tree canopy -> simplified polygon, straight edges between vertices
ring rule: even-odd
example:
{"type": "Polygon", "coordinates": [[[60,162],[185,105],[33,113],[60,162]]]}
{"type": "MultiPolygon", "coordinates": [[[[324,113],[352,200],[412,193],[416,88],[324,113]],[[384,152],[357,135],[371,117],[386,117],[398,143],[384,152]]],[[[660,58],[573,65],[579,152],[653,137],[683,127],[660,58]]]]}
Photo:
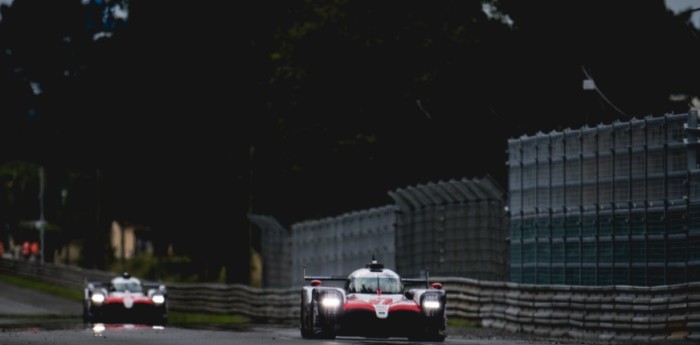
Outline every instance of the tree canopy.
{"type": "Polygon", "coordinates": [[[11,6],[2,5],[0,28],[0,105],[4,170],[2,218],[7,227],[31,216],[36,199],[24,203],[11,199],[19,166],[46,166],[49,186],[49,220],[59,223],[67,235],[87,237],[93,245],[90,260],[99,267],[110,259],[101,257],[103,236],[111,220],[151,225],[158,253],[164,254],[168,245],[188,256],[206,273],[210,267],[227,266],[231,281],[246,282],[250,238],[247,212],[272,215],[285,224],[388,204],[387,191],[409,185],[490,174],[507,190],[507,138],[671,112],[687,112],[689,98],[700,94],[696,58],[700,48],[698,33],[686,14],[674,15],[661,1],[467,1],[443,0],[435,2],[315,0],[255,1],[236,3],[200,2],[177,6],[167,1],[14,0],[11,6]],[[81,203],[60,203],[63,189],[69,198],[81,195],[81,203]],[[594,80],[597,90],[584,90],[583,80],[594,80]]]}

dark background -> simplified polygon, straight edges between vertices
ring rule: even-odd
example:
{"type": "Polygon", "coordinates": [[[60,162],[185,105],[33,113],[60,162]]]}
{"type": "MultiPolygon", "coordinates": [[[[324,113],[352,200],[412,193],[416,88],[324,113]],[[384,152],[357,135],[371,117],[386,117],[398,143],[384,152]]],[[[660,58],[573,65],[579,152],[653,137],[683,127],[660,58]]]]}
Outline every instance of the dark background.
{"type": "Polygon", "coordinates": [[[111,221],[148,225],[158,255],[164,255],[168,247],[193,259],[202,280],[213,279],[210,272],[223,265],[229,269],[228,282],[247,282],[249,246],[258,244],[245,215],[251,212],[275,217],[286,227],[295,222],[391,204],[387,191],[421,183],[491,175],[507,192],[507,139],[525,135],[688,111],[690,99],[699,94],[699,30],[690,24],[688,13],[677,15],[667,9],[663,1],[484,1],[500,10],[495,18],[485,15],[480,1],[256,1],[230,2],[112,1],[106,4],[128,6],[129,19],[103,23],[98,1],[85,5],[78,0],[15,0],[11,7],[2,6],[0,28],[0,151],[2,198],[0,217],[6,232],[17,233],[21,221],[38,218],[36,165],[46,168],[46,218],[58,231],[53,245],[84,237],[87,244],[82,265],[101,268],[108,264],[105,235],[111,221]],[[583,80],[592,77],[599,90],[583,90],[583,80]]]}

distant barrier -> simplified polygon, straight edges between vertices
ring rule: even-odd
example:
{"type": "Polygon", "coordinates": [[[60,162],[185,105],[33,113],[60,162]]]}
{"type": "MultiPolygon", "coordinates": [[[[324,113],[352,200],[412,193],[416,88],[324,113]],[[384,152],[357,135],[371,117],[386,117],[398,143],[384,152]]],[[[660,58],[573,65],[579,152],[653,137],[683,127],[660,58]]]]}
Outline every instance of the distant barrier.
{"type": "Polygon", "coordinates": [[[237,314],[249,317],[258,322],[275,323],[290,323],[299,320],[301,289],[263,289],[237,284],[232,285],[220,284],[167,284],[171,309],[183,312],[194,312],[224,314],[237,314]]]}
{"type": "MultiPolygon", "coordinates": [[[[447,292],[448,318],[459,318],[478,321],[485,327],[504,329],[513,332],[523,332],[552,337],[566,337],[584,339],[653,341],[664,340],[700,340],[700,282],[655,287],[623,286],[600,286],[536,285],[486,281],[452,277],[433,277],[431,281],[440,281],[447,292]]],[[[260,289],[243,285],[167,283],[171,311],[245,315],[259,322],[292,323],[299,319],[300,288],[278,289],[260,289]]],[[[66,266],[1,259],[0,272],[70,288],[82,289],[83,279],[108,280],[113,273],[66,266]]]]}
{"type": "Polygon", "coordinates": [[[49,284],[75,290],[82,291],[84,286],[85,280],[98,281],[108,281],[114,277],[114,273],[97,270],[90,270],[77,267],[57,264],[43,264],[15,259],[2,258],[0,261],[0,273],[4,273],[28,279],[40,281],[49,284]]]}

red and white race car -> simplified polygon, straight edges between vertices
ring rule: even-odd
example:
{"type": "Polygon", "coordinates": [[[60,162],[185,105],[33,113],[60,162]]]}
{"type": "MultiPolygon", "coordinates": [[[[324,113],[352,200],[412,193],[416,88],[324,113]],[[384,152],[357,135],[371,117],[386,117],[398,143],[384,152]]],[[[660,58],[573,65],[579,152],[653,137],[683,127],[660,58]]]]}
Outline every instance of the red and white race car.
{"type": "Polygon", "coordinates": [[[302,338],[321,338],[332,339],[337,336],[390,337],[406,337],[412,340],[444,341],[446,334],[446,294],[440,283],[429,284],[427,271],[425,279],[404,279],[392,270],[385,268],[374,259],[364,268],[356,270],[346,277],[330,276],[304,276],[305,281],[311,282],[309,286],[303,286],[302,291],[300,327],[302,338]],[[344,281],[344,288],[327,286],[322,286],[324,281],[344,281]],[[424,287],[412,288],[407,286],[424,283],[424,287]]]}
{"type": "Polygon", "coordinates": [[[106,283],[94,281],[87,282],[84,289],[83,318],[86,323],[117,323],[163,325],[167,323],[167,291],[165,286],[158,283],[144,282],[125,273],[106,283]]]}

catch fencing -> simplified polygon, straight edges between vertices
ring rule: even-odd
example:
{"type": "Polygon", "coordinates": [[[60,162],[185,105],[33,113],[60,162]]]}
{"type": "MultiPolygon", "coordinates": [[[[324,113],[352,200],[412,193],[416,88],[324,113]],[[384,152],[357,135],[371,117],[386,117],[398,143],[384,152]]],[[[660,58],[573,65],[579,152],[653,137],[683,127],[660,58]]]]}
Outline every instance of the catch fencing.
{"type": "Polygon", "coordinates": [[[292,268],[293,276],[289,286],[301,286],[305,269],[307,275],[339,275],[348,274],[357,269],[363,267],[371,261],[373,255],[387,267],[395,267],[394,227],[396,210],[393,204],[381,207],[347,213],[339,216],[303,222],[293,224],[291,228],[292,248],[292,268]]]}
{"type": "Polygon", "coordinates": [[[510,267],[511,281],[523,283],[589,285],[625,285],[646,286],[669,285],[700,280],[700,170],[697,163],[697,111],[684,114],[675,114],[563,131],[511,139],[508,143],[509,169],[511,262],[510,267]]]}
{"type": "Polygon", "coordinates": [[[507,280],[508,258],[508,244],[506,240],[508,228],[508,216],[505,209],[506,201],[504,190],[488,175],[482,178],[443,181],[402,188],[389,192],[397,207],[396,237],[396,270],[405,276],[421,276],[427,267],[431,275],[470,277],[474,279],[502,281],[507,280]]]}
{"type": "Polygon", "coordinates": [[[270,216],[262,215],[249,214],[248,217],[250,221],[258,226],[261,230],[261,243],[262,273],[262,284],[264,287],[277,288],[287,288],[291,286],[292,278],[292,241],[290,231],[284,228],[277,220],[270,216]]]}
{"type": "Polygon", "coordinates": [[[304,269],[310,275],[344,275],[364,266],[375,256],[377,260],[406,277],[423,277],[427,268],[432,275],[461,276],[485,280],[507,280],[508,250],[507,235],[509,218],[505,209],[506,199],[503,189],[489,176],[479,178],[444,181],[407,187],[388,192],[395,204],[372,209],[352,212],[338,216],[292,224],[291,231],[286,231],[270,216],[253,215],[249,217],[261,230],[264,287],[282,287],[301,285],[304,269]]]}
{"type": "MultiPolygon", "coordinates": [[[[458,277],[434,277],[430,280],[441,282],[447,294],[447,319],[466,319],[480,322],[485,327],[502,329],[512,332],[525,332],[554,338],[561,337],[580,339],[651,341],[666,340],[700,340],[700,283],[688,283],[666,286],[583,286],[522,284],[507,282],[484,281],[458,277]]],[[[299,320],[301,287],[285,289],[261,289],[243,285],[176,283],[165,283],[168,289],[169,307],[172,311],[245,315],[258,322],[295,324],[299,320]]],[[[115,274],[66,266],[1,259],[0,272],[70,288],[82,289],[83,279],[107,280],[115,274]]]]}

